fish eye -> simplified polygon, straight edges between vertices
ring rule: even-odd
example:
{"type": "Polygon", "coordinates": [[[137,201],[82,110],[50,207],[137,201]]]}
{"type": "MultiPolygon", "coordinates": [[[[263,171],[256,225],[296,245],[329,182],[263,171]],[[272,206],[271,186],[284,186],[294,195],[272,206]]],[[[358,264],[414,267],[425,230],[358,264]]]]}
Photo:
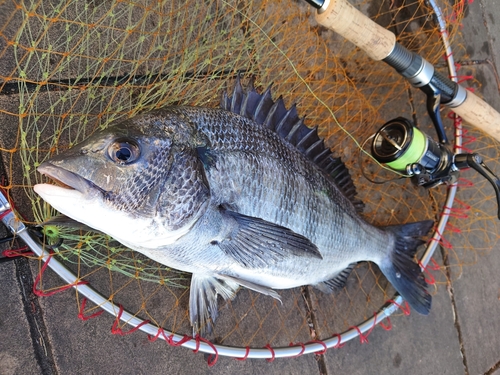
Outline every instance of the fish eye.
{"type": "Polygon", "coordinates": [[[138,145],[134,140],[130,139],[121,138],[116,140],[109,146],[108,150],[108,154],[111,159],[118,164],[124,165],[129,164],[137,160],[140,154],[140,149],[138,145]]]}

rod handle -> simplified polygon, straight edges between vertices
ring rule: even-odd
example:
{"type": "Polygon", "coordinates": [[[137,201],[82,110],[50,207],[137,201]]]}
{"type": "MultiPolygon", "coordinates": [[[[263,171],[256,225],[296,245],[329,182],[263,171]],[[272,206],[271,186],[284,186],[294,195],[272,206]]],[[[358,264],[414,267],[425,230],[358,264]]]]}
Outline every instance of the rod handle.
{"type": "Polygon", "coordinates": [[[366,16],[362,13],[346,0],[326,0],[321,9],[319,9],[316,15],[316,19],[319,24],[334,31],[353,43],[367,53],[373,60],[381,60],[388,56],[393,49],[396,42],[396,37],[392,32],[379,25],[366,16]]]}
{"type": "Polygon", "coordinates": [[[500,142],[500,113],[483,100],[473,93],[467,90],[467,96],[463,103],[456,107],[452,108],[453,111],[459,115],[462,119],[491,136],[500,142]]]}
{"type": "MultiPolygon", "coordinates": [[[[316,19],[319,24],[332,30],[339,34],[366,52],[370,58],[378,61],[386,59],[393,51],[396,47],[396,37],[392,32],[379,25],[363,14],[346,0],[326,0],[316,14],[316,19]]],[[[466,97],[460,104],[454,103],[449,103],[453,110],[467,122],[483,131],[500,142],[500,113],[476,95],[468,91],[466,97]]]]}

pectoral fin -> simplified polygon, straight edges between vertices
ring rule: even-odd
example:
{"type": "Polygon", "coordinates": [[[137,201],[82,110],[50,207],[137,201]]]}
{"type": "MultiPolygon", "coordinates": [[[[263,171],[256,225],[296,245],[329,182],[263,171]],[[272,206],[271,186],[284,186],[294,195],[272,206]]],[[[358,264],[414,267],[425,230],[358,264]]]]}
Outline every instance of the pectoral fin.
{"type": "Polygon", "coordinates": [[[229,210],[222,210],[222,213],[232,224],[233,229],[227,237],[216,243],[227,255],[232,257],[240,264],[245,267],[252,268],[261,268],[280,261],[291,256],[297,257],[314,258],[323,259],[317,247],[309,239],[286,228],[261,219],[243,215],[229,210]]]}

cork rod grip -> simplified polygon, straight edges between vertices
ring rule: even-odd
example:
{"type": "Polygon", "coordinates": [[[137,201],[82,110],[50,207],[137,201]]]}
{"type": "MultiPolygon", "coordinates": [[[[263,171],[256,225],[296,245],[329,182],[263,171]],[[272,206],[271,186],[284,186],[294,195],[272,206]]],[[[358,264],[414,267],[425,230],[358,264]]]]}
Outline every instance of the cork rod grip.
{"type": "Polygon", "coordinates": [[[468,90],[466,99],[460,106],[453,108],[453,111],[463,118],[468,123],[476,127],[500,142],[500,114],[486,102],[468,90]]]}
{"type": "MultiPolygon", "coordinates": [[[[353,43],[367,53],[369,57],[375,60],[382,60],[389,56],[393,50],[396,43],[396,38],[394,34],[376,23],[362,13],[346,0],[326,0],[323,6],[316,15],[316,19],[319,24],[334,31],[353,43]]],[[[452,109],[467,122],[483,131],[500,142],[500,114],[487,103],[471,92],[467,92],[467,96],[464,102],[452,109]]]]}
{"type": "Polygon", "coordinates": [[[334,31],[353,43],[367,53],[373,60],[381,60],[387,57],[393,49],[396,42],[396,37],[392,32],[384,28],[373,21],[358,10],[346,0],[325,0],[326,9],[322,10],[316,14],[316,19],[319,24],[334,31]]]}

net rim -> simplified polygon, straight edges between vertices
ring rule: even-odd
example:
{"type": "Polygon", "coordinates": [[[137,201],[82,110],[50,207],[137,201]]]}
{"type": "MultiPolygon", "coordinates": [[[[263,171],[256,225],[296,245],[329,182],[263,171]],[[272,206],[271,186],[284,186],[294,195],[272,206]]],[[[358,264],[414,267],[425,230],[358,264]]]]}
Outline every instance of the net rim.
{"type": "MultiPolygon", "coordinates": [[[[182,346],[192,350],[200,351],[209,354],[222,355],[237,358],[247,358],[266,359],[291,357],[313,353],[322,352],[326,349],[335,348],[371,330],[378,324],[398,310],[403,302],[402,297],[398,296],[386,307],[382,309],[371,318],[356,326],[342,333],[325,340],[286,347],[272,348],[243,348],[212,344],[208,344],[196,338],[190,337],[188,341],[183,342],[186,338],[138,318],[120,306],[111,302],[87,284],[77,285],[81,280],[60,262],[44,249],[31,237],[23,223],[16,218],[13,212],[1,219],[4,223],[15,230],[17,235],[31,248],[33,252],[45,262],[64,281],[82,295],[119,320],[152,336],[157,336],[166,341],[168,336],[174,345],[178,343],[182,346]],[[165,335],[157,335],[161,330],[165,335]]],[[[0,200],[6,200],[2,193],[0,200]]]]}
{"type": "MultiPolygon", "coordinates": [[[[22,238],[35,254],[46,263],[50,260],[47,265],[79,293],[118,319],[152,336],[156,336],[167,341],[166,335],[171,339],[173,344],[204,353],[239,358],[269,359],[291,357],[307,354],[322,352],[326,349],[335,348],[357,337],[363,338],[365,333],[369,333],[378,324],[398,310],[404,302],[403,298],[398,295],[370,318],[338,335],[334,335],[327,339],[298,345],[293,343],[288,347],[249,348],[235,347],[207,343],[197,338],[190,337],[186,342],[185,337],[171,332],[137,317],[107,299],[88,285],[76,285],[80,281],[78,277],[56,259],[52,258],[51,254],[44,249],[31,237],[23,223],[18,219],[10,207],[2,192],[0,196],[0,214],[2,220],[12,232],[22,238]],[[165,335],[157,335],[161,330],[165,335]]],[[[423,255],[420,260],[421,267],[424,271],[440,241],[448,220],[457,189],[457,184],[451,184],[448,189],[446,200],[438,223],[423,255]]],[[[428,0],[437,18],[448,65],[448,69],[452,80],[457,81],[457,75],[443,15],[440,8],[434,0],[428,0]]],[[[456,153],[462,142],[462,129],[459,117],[455,114],[455,131],[456,153]]]]}

